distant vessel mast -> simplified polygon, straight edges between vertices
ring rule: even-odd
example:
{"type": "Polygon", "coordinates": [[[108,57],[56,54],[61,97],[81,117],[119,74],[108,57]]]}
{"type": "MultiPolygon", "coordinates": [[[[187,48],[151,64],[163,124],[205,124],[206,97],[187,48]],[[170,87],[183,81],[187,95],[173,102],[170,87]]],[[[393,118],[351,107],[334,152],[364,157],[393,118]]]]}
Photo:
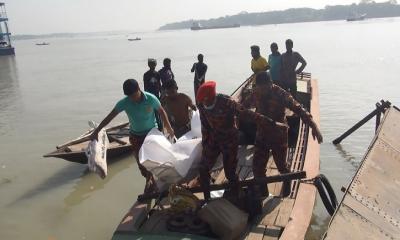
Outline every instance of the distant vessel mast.
{"type": "Polygon", "coordinates": [[[8,19],[5,7],[5,3],[0,2],[0,55],[15,55],[15,51],[13,46],[12,45],[10,37],[11,33],[9,32],[8,23],[8,19]]]}

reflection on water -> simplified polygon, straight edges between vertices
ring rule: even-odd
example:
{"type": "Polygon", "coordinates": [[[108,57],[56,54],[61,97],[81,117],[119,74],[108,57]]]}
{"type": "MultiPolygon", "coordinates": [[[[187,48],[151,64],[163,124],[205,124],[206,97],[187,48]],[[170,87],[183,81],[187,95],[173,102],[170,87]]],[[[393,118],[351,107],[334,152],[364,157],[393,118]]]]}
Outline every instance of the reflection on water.
{"type": "Polygon", "coordinates": [[[341,156],[341,157],[350,163],[354,168],[354,170],[357,170],[359,166],[360,162],[356,160],[358,159],[350,153],[346,151],[342,145],[340,144],[336,144],[335,147],[338,152],[341,156]]]}
{"type": "Polygon", "coordinates": [[[82,165],[73,164],[61,169],[45,180],[41,183],[38,184],[33,188],[27,191],[22,195],[13,201],[8,205],[9,207],[18,204],[20,201],[29,200],[39,195],[45,194],[45,193],[60,187],[63,185],[68,184],[80,177],[84,175],[86,171],[86,166],[82,165]]]}
{"type": "Polygon", "coordinates": [[[107,177],[105,179],[101,179],[97,174],[92,173],[91,174],[87,168],[82,174],[79,181],[76,182],[73,188],[73,191],[66,196],[64,200],[65,206],[65,210],[68,211],[70,207],[72,207],[79,204],[90,196],[94,192],[104,188],[105,186],[115,175],[131,166],[134,161],[130,158],[121,159],[124,157],[119,157],[121,158],[114,159],[112,163],[109,165],[107,177]]]}
{"type": "Polygon", "coordinates": [[[0,56],[0,112],[2,113],[0,117],[0,136],[3,135],[10,126],[18,113],[18,106],[21,106],[18,104],[18,99],[20,96],[19,92],[18,75],[17,64],[14,56],[0,56]]]}
{"type": "Polygon", "coordinates": [[[315,214],[313,214],[311,221],[310,226],[307,232],[305,239],[310,240],[319,240],[323,236],[327,229],[328,225],[330,221],[330,216],[328,216],[322,217],[315,214]]]}

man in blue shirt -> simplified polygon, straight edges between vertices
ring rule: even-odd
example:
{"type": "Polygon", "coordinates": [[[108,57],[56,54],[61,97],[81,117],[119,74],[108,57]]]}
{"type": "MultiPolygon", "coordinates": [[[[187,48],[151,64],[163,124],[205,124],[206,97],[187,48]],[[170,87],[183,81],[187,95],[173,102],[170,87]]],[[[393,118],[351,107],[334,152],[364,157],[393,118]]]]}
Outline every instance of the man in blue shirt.
{"type": "Polygon", "coordinates": [[[174,132],[170,124],[166,113],[156,96],[150,93],[140,90],[138,83],[135,79],[127,79],[123,85],[123,90],[126,97],[118,101],[114,109],[110,112],[93,132],[91,136],[92,140],[98,138],[98,132],[114,119],[120,112],[125,111],[128,117],[130,125],[130,136],[129,140],[132,145],[137,163],[142,175],[146,178],[146,185],[145,192],[152,191],[151,187],[155,187],[154,180],[151,173],[139,163],[138,152],[147,134],[152,128],[157,127],[157,124],[155,116],[155,110],[160,115],[167,133],[172,137],[174,136],[174,132]]]}
{"type": "Polygon", "coordinates": [[[279,51],[278,50],[278,46],[275,42],[270,45],[271,53],[269,56],[268,61],[268,62],[270,66],[270,70],[269,70],[271,78],[274,84],[276,84],[280,86],[282,86],[282,85],[280,81],[280,73],[282,64],[281,59],[281,55],[279,51]]]}

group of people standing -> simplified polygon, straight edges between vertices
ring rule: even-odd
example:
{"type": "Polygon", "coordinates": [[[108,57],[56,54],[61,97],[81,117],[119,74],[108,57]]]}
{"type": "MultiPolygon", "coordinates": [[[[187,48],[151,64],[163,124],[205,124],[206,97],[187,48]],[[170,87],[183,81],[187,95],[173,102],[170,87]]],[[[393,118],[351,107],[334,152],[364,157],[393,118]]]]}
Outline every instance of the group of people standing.
{"type": "MultiPolygon", "coordinates": [[[[155,70],[157,63],[155,59],[148,59],[149,70],[143,75],[144,91],[140,90],[138,83],[135,79],[127,79],[122,86],[126,97],[119,101],[114,108],[93,133],[91,139],[96,139],[100,129],[104,127],[117,115],[124,110],[127,114],[130,122],[130,141],[135,151],[137,163],[142,174],[146,179],[145,192],[154,191],[154,181],[152,175],[138,161],[138,152],[148,132],[155,127],[163,127],[170,136],[180,136],[190,130],[189,110],[199,110],[201,123],[203,151],[199,167],[200,183],[203,189],[205,201],[210,198],[210,172],[219,155],[222,154],[225,174],[230,184],[230,192],[235,195],[239,193],[238,177],[236,171],[238,161],[237,156],[239,141],[239,128],[237,123],[242,119],[256,123],[257,127],[253,165],[253,171],[255,179],[265,177],[265,168],[271,151],[277,167],[281,173],[289,173],[286,163],[286,157],[288,145],[288,128],[285,115],[285,109],[289,108],[310,126],[313,136],[318,142],[322,142],[322,136],[311,115],[295,99],[290,92],[295,93],[296,73],[300,73],[307,64],[300,54],[292,51],[293,43],[290,39],[286,43],[287,52],[281,55],[276,44],[271,44],[271,54],[269,58],[269,64],[260,54],[259,46],[251,46],[251,53],[253,58],[251,64],[255,79],[254,84],[253,99],[255,99],[256,111],[252,111],[224,94],[217,94],[215,81],[205,81],[207,66],[203,61],[203,54],[198,54],[198,62],[193,65],[191,72],[195,73],[194,79],[195,105],[187,94],[178,93],[178,87],[171,69],[171,60],[167,58],[163,61],[163,68],[158,71],[155,70]],[[299,62],[303,65],[296,70],[299,62]],[[294,72],[288,74],[289,69],[294,72]]],[[[290,187],[290,183],[284,183],[285,195],[290,187]]],[[[259,189],[264,193],[269,191],[266,187],[259,189]]]]}
{"type": "MultiPolygon", "coordinates": [[[[171,67],[171,59],[167,58],[163,59],[163,67],[158,71],[156,71],[157,62],[156,59],[151,58],[147,60],[149,69],[143,76],[144,91],[151,93],[158,99],[168,115],[168,118],[176,136],[178,138],[190,130],[190,116],[189,111],[197,109],[190,97],[183,93],[178,92],[178,85],[171,67]]],[[[195,96],[200,85],[204,83],[207,70],[207,65],[203,62],[204,56],[201,54],[198,55],[198,62],[194,63],[190,71],[194,73],[194,92],[195,96]]],[[[155,116],[159,130],[162,130],[163,124],[157,111],[155,111],[155,116]]]]}
{"type": "Polygon", "coordinates": [[[293,42],[291,39],[287,39],[285,43],[286,48],[286,52],[282,54],[279,52],[277,43],[273,42],[270,46],[271,54],[269,54],[268,61],[260,55],[260,47],[255,45],[251,46],[251,54],[253,58],[251,62],[251,68],[255,75],[260,72],[269,70],[269,72],[272,82],[285,90],[290,92],[294,98],[296,96],[297,88],[296,80],[297,80],[296,74],[301,74],[307,64],[304,58],[297,52],[293,51],[293,42]],[[297,68],[299,63],[301,64],[299,68],[297,68]]]}

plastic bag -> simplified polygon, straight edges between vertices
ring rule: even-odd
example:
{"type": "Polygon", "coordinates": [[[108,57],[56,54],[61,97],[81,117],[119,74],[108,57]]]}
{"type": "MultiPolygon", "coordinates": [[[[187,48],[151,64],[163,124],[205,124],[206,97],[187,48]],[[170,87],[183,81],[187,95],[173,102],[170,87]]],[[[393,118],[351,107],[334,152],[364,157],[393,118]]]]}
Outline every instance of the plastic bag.
{"type": "Polygon", "coordinates": [[[100,177],[104,179],[107,175],[107,163],[106,158],[108,145],[109,143],[107,135],[105,130],[104,128],[99,131],[98,136],[98,140],[93,140],[89,143],[87,148],[86,149],[85,153],[88,159],[88,166],[90,171],[97,173],[100,177]]]}
{"type": "Polygon", "coordinates": [[[191,120],[191,130],[179,138],[178,141],[193,139],[202,137],[201,130],[201,124],[199,111],[193,111],[192,117],[191,120]]]}
{"type": "Polygon", "coordinates": [[[158,129],[154,128],[147,135],[139,152],[139,161],[146,169],[152,173],[156,181],[158,188],[162,189],[172,184],[177,183],[187,175],[188,171],[200,161],[202,148],[201,143],[201,138],[191,139],[178,139],[177,143],[171,144],[167,139],[158,129]]]}

